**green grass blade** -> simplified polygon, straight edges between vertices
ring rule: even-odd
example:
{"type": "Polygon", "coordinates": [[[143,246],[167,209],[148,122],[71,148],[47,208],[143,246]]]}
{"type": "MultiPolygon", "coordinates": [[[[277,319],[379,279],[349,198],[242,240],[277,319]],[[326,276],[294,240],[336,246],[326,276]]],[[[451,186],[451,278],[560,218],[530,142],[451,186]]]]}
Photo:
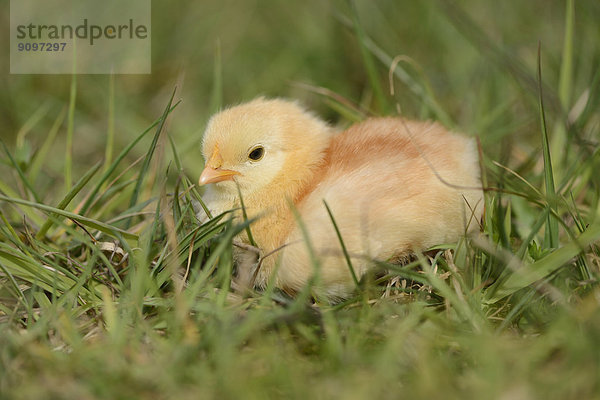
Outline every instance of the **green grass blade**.
{"type": "Polygon", "coordinates": [[[32,207],[44,211],[62,216],[76,221],[84,225],[100,231],[112,237],[118,237],[119,234],[128,239],[137,240],[139,236],[108,224],[77,214],[49,206],[42,204],[20,199],[11,198],[1,195],[0,196],[0,201],[2,201],[32,207]]]}
{"type": "MultiPolygon", "coordinates": [[[[102,176],[99,181],[91,192],[86,201],[82,207],[81,212],[82,215],[86,213],[89,209],[89,208],[96,198],[96,196],[102,186],[116,169],[120,162],[124,159],[134,146],[142,140],[146,135],[149,132],[162,121],[163,117],[161,117],[156,120],[133,141],[126,147],[120,153],[108,169],[102,176]]],[[[177,101],[169,110],[170,113],[179,105],[180,101],[177,101]]]]}
{"type": "MultiPolygon", "coordinates": [[[[94,166],[78,181],[64,198],[59,203],[56,208],[63,210],[66,208],[71,201],[83,188],[96,173],[99,169],[102,164],[103,163],[99,162],[94,166]]],[[[40,240],[44,237],[53,224],[52,218],[49,218],[39,230],[36,236],[37,239],[40,240]]]]}
{"type": "Polygon", "coordinates": [[[103,171],[106,172],[110,167],[112,160],[114,143],[115,123],[115,75],[111,74],[109,78],[109,91],[108,114],[108,118],[107,137],[105,149],[104,162],[104,167],[103,171]]]}
{"type": "MultiPolygon", "coordinates": [[[[203,268],[195,282],[190,287],[191,293],[197,293],[206,282],[213,272],[224,252],[231,251],[231,245],[234,237],[245,229],[245,227],[252,221],[248,221],[241,224],[232,226],[229,222],[224,222],[225,230],[218,238],[217,245],[210,253],[207,259],[204,263],[203,268]]],[[[215,231],[209,231],[211,232],[202,231],[202,235],[206,236],[207,239],[213,236],[215,231]]],[[[220,216],[215,217],[220,219],[220,216]]]]}
{"type": "Polygon", "coordinates": [[[563,50],[561,60],[561,65],[558,88],[558,96],[562,110],[562,117],[556,122],[552,133],[551,154],[554,161],[554,169],[558,182],[564,177],[564,165],[569,159],[571,143],[568,140],[567,132],[568,116],[569,110],[571,106],[571,100],[573,80],[573,47],[574,25],[574,0],[566,0],[565,29],[563,43],[563,50]]]}
{"type": "Polygon", "coordinates": [[[175,164],[182,182],[183,182],[185,189],[185,195],[191,203],[192,201],[192,194],[195,199],[200,205],[210,220],[212,218],[212,214],[204,202],[201,197],[195,189],[195,187],[184,174],[182,164],[176,148],[175,144],[171,135],[167,135],[171,146],[172,151],[175,164]]]}
{"type": "Polygon", "coordinates": [[[354,282],[357,289],[359,289],[359,280],[357,276],[353,266],[348,252],[343,239],[341,233],[329,206],[324,199],[323,201],[324,205],[327,211],[335,230],[343,252],[348,267],[352,276],[354,282]]]}
{"type": "MultiPolygon", "coordinates": [[[[172,214],[173,220],[179,224],[182,220],[183,215],[182,210],[180,203],[180,180],[178,180],[173,191],[172,204],[172,214]]],[[[166,199],[166,194],[165,192],[164,196],[166,199]]]]}
{"type": "Polygon", "coordinates": [[[77,89],[77,83],[75,69],[75,59],[74,57],[73,66],[73,70],[70,91],[67,125],[67,131],[65,155],[65,191],[70,191],[72,179],[72,155],[73,141],[74,119],[75,108],[77,89]]]}
{"type": "Polygon", "coordinates": [[[23,184],[29,191],[37,202],[40,202],[40,199],[35,190],[16,161],[15,160],[2,139],[0,137],[0,143],[2,146],[4,151],[8,157],[10,162],[15,170],[16,170],[23,184]]]}
{"type": "Polygon", "coordinates": [[[521,245],[515,254],[521,259],[525,257],[528,247],[535,237],[535,236],[545,223],[549,219],[550,211],[547,207],[540,215],[531,229],[530,233],[523,241],[521,245]]]}
{"type": "Polygon", "coordinates": [[[588,246],[596,241],[600,238],[600,222],[588,227],[586,231],[577,238],[561,248],[554,251],[542,259],[516,270],[503,284],[496,292],[485,301],[489,304],[494,303],[511,294],[536,282],[552,273],[576,256],[588,246]]]}
{"type": "Polygon", "coordinates": [[[323,97],[328,105],[337,113],[342,117],[352,122],[358,122],[363,120],[368,116],[369,111],[356,104],[342,95],[334,91],[327,88],[313,85],[301,82],[293,82],[292,85],[297,88],[311,92],[323,97]]]}
{"type": "MultiPolygon", "coordinates": [[[[240,202],[241,209],[242,211],[243,220],[246,224],[248,220],[248,217],[244,203],[243,198],[239,184],[238,185],[236,181],[236,185],[240,202]]],[[[252,246],[257,247],[257,245],[254,239],[251,231],[250,224],[247,224],[246,229],[247,236],[249,241],[252,246]]]]}
{"type": "MultiPolygon", "coordinates": [[[[77,283],[71,278],[63,275],[54,270],[47,268],[40,264],[37,260],[21,255],[14,254],[0,249],[0,259],[4,261],[3,265],[12,275],[42,288],[47,291],[52,292],[56,289],[61,292],[65,293],[73,289],[77,283]]],[[[80,287],[80,294],[89,300],[98,295],[95,288],[92,289],[84,287],[80,287]]]]}
{"type": "Polygon", "coordinates": [[[29,256],[31,256],[28,249],[14,229],[13,227],[4,215],[4,214],[0,209],[0,218],[5,226],[0,226],[0,229],[4,230],[5,227],[8,232],[4,235],[12,241],[14,245],[21,250],[21,251],[29,256]]]}
{"type": "Polygon", "coordinates": [[[46,139],[38,152],[35,154],[28,171],[28,176],[30,181],[35,184],[36,181],[42,166],[44,163],[49,152],[50,148],[55,141],[56,137],[63,122],[66,114],[66,108],[63,108],[55,120],[52,126],[49,131],[46,139]]]}
{"type": "Polygon", "coordinates": [[[8,278],[15,292],[18,296],[20,300],[26,308],[29,308],[30,306],[29,302],[27,298],[24,294],[19,285],[14,277],[2,263],[0,263],[0,271],[2,271],[8,278]]]}
{"type": "Polygon", "coordinates": [[[370,85],[374,93],[375,99],[383,115],[388,114],[391,108],[387,100],[378,75],[379,75],[371,53],[366,47],[365,42],[366,35],[359,20],[355,1],[351,0],[350,2],[354,29],[358,39],[361,56],[366,70],[370,85]]]}
{"type": "Polygon", "coordinates": [[[574,27],[574,0],[566,0],[565,30],[562,57],[561,60],[562,62],[560,71],[559,86],[558,92],[560,101],[564,111],[567,112],[569,108],[572,90],[573,78],[573,49],[574,27]]]}
{"type": "MultiPolygon", "coordinates": [[[[146,174],[149,168],[152,157],[156,148],[157,143],[164,126],[166,119],[170,112],[172,103],[176,92],[176,87],[173,91],[166,108],[165,108],[149,149],[144,160],[140,171],[138,177],[134,190],[130,199],[130,207],[132,207],[137,203],[140,191],[146,174]]],[[[130,224],[131,220],[127,222],[130,224]]]]}
{"type": "Polygon", "coordinates": [[[29,168],[30,158],[30,147],[29,142],[26,141],[26,137],[31,130],[37,125],[48,112],[50,108],[50,103],[46,101],[28,118],[16,134],[15,141],[15,152],[14,156],[17,162],[26,170],[29,168]]]}
{"type": "MultiPolygon", "coordinates": [[[[551,158],[549,141],[548,137],[544,107],[542,84],[541,59],[541,43],[538,47],[538,80],[539,102],[539,108],[541,128],[544,166],[544,177],[547,199],[551,209],[557,210],[557,197],[554,180],[551,158]]],[[[550,214],[549,214],[545,232],[545,247],[558,248],[559,242],[558,221],[550,214]]]]}
{"type": "Polygon", "coordinates": [[[480,332],[484,326],[483,320],[477,308],[471,307],[460,286],[459,285],[452,287],[448,281],[440,278],[438,274],[436,274],[426,260],[421,257],[421,263],[424,267],[425,274],[431,284],[453,307],[461,318],[471,325],[476,332],[480,332]]]}
{"type": "Polygon", "coordinates": [[[183,171],[183,168],[180,157],[178,153],[173,139],[171,135],[167,135],[168,138],[171,146],[173,157],[174,162],[176,167],[178,171],[179,172],[183,171]]]}
{"type": "MultiPolygon", "coordinates": [[[[21,215],[25,215],[28,219],[38,226],[42,225],[44,220],[43,216],[37,212],[33,209],[26,207],[15,207],[21,215]]],[[[20,198],[21,196],[14,190],[11,187],[0,180],[0,193],[8,197],[15,198],[20,198]]]]}
{"type": "MultiPolygon", "coordinates": [[[[429,109],[438,120],[448,127],[453,127],[456,125],[450,116],[441,106],[434,97],[432,92],[428,92],[427,87],[429,86],[418,82],[397,62],[393,70],[393,75],[409,88],[429,109]]],[[[383,64],[389,68],[394,62],[393,58],[380,47],[369,37],[363,33],[363,41],[366,48],[383,64]]],[[[346,26],[352,26],[352,22],[343,17],[339,17],[340,21],[346,26]]]]}

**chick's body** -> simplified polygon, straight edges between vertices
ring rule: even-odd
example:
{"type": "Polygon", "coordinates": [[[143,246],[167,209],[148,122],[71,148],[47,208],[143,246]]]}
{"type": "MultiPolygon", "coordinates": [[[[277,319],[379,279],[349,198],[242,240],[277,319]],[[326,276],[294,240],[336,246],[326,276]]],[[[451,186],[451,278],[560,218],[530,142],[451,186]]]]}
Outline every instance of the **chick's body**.
{"type": "Polygon", "coordinates": [[[372,265],[374,261],[401,258],[434,245],[455,241],[468,230],[476,228],[482,211],[482,196],[476,148],[472,140],[449,132],[436,123],[407,121],[397,118],[374,118],[355,125],[338,134],[323,122],[294,103],[282,100],[266,100],[262,98],[221,112],[211,119],[204,137],[203,149],[207,162],[199,183],[211,183],[204,198],[208,207],[218,213],[238,206],[238,183],[249,218],[259,217],[251,227],[253,236],[264,257],[256,271],[242,261],[239,266],[242,275],[256,277],[255,284],[264,288],[274,272],[276,285],[289,292],[298,292],[316,273],[317,291],[332,300],[347,297],[355,286],[333,224],[324,204],[329,205],[359,279],[372,265]],[[299,226],[289,204],[296,209],[305,231],[299,226]],[[318,259],[318,264],[311,261],[309,245],[318,259]],[[307,233],[309,244],[303,239],[307,233]]]}

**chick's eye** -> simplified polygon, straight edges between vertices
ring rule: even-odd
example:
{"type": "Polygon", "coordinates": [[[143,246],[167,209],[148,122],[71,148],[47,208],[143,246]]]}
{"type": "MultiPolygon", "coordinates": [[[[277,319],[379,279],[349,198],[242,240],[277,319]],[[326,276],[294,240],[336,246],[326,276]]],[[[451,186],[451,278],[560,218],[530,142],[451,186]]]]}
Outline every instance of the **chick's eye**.
{"type": "Polygon", "coordinates": [[[251,150],[248,156],[249,159],[254,161],[258,161],[263,158],[264,154],[264,148],[260,146],[258,146],[251,150]]]}

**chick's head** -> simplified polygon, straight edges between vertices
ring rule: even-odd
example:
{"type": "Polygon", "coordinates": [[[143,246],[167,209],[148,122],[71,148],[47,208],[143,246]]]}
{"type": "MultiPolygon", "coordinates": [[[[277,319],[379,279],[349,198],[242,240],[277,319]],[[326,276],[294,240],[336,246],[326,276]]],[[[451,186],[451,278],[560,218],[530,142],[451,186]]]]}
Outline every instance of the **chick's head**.
{"type": "Polygon", "coordinates": [[[200,185],[211,184],[224,195],[233,196],[237,194],[236,182],[245,196],[266,190],[270,192],[286,185],[293,185],[305,179],[311,168],[321,160],[329,142],[332,132],[328,125],[302,108],[296,103],[279,99],[259,99],[227,109],[213,116],[209,121],[203,139],[202,150],[206,163],[199,180],[200,185]]]}

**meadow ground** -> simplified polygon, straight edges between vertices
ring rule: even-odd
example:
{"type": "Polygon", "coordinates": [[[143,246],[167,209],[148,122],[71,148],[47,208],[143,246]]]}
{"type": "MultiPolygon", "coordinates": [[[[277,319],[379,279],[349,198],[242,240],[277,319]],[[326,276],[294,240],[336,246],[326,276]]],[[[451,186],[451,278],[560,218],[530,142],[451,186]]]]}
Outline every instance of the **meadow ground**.
{"type": "MultiPolygon", "coordinates": [[[[600,399],[600,156],[600,3],[595,0],[482,2],[441,0],[422,2],[373,1],[242,2],[209,0],[152,3],[152,75],[10,75],[4,62],[0,94],[0,219],[0,399],[313,398],[600,399]],[[480,235],[436,248],[432,255],[404,266],[380,265],[386,275],[365,278],[355,297],[335,306],[311,301],[309,290],[293,300],[271,288],[242,299],[230,290],[232,264],[231,239],[240,229],[223,216],[200,226],[191,205],[202,197],[195,184],[202,167],[199,144],[206,119],[220,107],[262,95],[295,97],[341,128],[371,115],[395,115],[434,120],[480,139],[486,210],[480,235]]],[[[8,25],[8,2],[2,3],[0,21],[8,25]]],[[[8,55],[7,38],[0,45],[8,55]]]]}

